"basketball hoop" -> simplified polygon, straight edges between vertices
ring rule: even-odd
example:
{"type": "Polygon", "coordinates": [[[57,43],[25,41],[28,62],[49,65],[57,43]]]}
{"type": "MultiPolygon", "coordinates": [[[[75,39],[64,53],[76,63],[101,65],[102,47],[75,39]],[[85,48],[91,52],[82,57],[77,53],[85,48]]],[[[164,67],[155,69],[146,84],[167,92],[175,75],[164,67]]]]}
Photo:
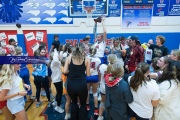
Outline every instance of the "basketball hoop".
{"type": "Polygon", "coordinates": [[[86,10],[87,18],[92,18],[92,11],[96,8],[92,7],[84,7],[85,12],[86,10]]]}

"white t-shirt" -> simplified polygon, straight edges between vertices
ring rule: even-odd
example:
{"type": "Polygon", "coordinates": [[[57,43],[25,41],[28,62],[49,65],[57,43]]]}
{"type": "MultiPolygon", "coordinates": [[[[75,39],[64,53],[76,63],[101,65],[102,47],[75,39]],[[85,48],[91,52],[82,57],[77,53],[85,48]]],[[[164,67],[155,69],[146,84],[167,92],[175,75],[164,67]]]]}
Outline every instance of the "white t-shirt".
{"type": "MultiPolygon", "coordinates": [[[[12,78],[13,82],[11,87],[8,93],[8,95],[17,94],[17,93],[25,90],[23,86],[23,84],[22,80],[19,75],[15,74],[12,76],[12,78]]],[[[17,95],[19,96],[16,96],[12,98],[11,98],[7,100],[14,100],[18,99],[22,97],[25,97],[23,96],[17,95]]]]}
{"type": "MultiPolygon", "coordinates": [[[[151,80],[146,82],[146,84],[144,83],[142,83],[142,86],[140,85],[137,90],[136,93],[131,87],[131,91],[133,96],[134,101],[132,103],[128,104],[129,106],[139,117],[144,118],[151,118],[153,113],[153,107],[151,101],[154,100],[158,100],[160,97],[160,93],[159,88],[156,82],[156,81],[151,79],[151,80]]],[[[128,79],[129,84],[130,83],[131,75],[128,79]]]]}
{"type": "Polygon", "coordinates": [[[61,81],[61,79],[62,73],[60,69],[61,65],[60,61],[58,60],[52,60],[51,64],[51,68],[52,74],[51,75],[52,83],[56,83],[61,81]]]}
{"type": "Polygon", "coordinates": [[[98,44],[98,40],[94,45],[95,46],[97,50],[95,56],[100,58],[104,56],[104,54],[106,46],[106,42],[104,41],[103,41],[99,43],[98,44]]]}
{"type": "Polygon", "coordinates": [[[105,64],[101,64],[99,68],[100,73],[101,75],[100,86],[100,90],[104,95],[105,93],[105,82],[104,75],[107,70],[107,65],[105,64]]]}
{"type": "Polygon", "coordinates": [[[93,69],[92,74],[91,72],[91,76],[98,75],[98,69],[97,71],[99,64],[100,66],[101,60],[99,58],[95,57],[94,57],[91,59],[90,68],[93,69]]]}
{"type": "Polygon", "coordinates": [[[145,63],[147,60],[150,61],[152,60],[152,49],[146,48],[145,53],[145,63]]]}
{"type": "Polygon", "coordinates": [[[9,84],[7,84],[3,83],[0,88],[0,92],[4,89],[11,89],[11,85],[9,84]]]}

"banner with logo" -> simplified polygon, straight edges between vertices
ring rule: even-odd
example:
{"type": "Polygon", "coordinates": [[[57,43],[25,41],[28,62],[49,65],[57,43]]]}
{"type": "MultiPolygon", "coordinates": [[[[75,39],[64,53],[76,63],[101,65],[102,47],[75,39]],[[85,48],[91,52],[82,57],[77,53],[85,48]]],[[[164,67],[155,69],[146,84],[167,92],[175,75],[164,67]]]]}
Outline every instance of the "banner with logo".
{"type": "Polygon", "coordinates": [[[171,16],[180,16],[180,0],[170,0],[169,9],[168,15],[171,16]]]}
{"type": "Polygon", "coordinates": [[[123,5],[122,14],[122,28],[128,28],[126,29],[131,28],[150,28],[151,25],[152,13],[153,6],[151,5],[140,5],[142,6],[138,5],[123,5]]]}
{"type": "Polygon", "coordinates": [[[170,0],[155,0],[154,2],[155,4],[154,5],[153,16],[167,16],[168,15],[169,1],[170,0]]]}
{"type": "Polygon", "coordinates": [[[29,56],[33,56],[35,50],[39,48],[39,44],[42,42],[45,43],[47,48],[48,48],[47,35],[47,31],[45,30],[23,30],[23,33],[25,38],[26,50],[29,56]]]}

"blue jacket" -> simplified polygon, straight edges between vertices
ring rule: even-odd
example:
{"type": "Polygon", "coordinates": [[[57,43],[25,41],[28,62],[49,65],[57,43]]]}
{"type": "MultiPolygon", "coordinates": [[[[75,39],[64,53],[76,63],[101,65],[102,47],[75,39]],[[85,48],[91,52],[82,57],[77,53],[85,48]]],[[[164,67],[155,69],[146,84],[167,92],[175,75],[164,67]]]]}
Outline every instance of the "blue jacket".
{"type": "MultiPolygon", "coordinates": [[[[130,88],[127,82],[126,82],[122,79],[117,85],[113,87],[108,87],[106,84],[106,99],[105,106],[108,111],[108,107],[114,108],[114,109],[117,113],[117,109],[118,110],[120,114],[119,115],[121,116],[118,116],[119,120],[125,120],[123,119],[127,118],[127,104],[132,102],[133,101],[133,97],[131,92],[130,89],[130,88]]],[[[111,110],[113,110],[112,108],[111,110]]]]}

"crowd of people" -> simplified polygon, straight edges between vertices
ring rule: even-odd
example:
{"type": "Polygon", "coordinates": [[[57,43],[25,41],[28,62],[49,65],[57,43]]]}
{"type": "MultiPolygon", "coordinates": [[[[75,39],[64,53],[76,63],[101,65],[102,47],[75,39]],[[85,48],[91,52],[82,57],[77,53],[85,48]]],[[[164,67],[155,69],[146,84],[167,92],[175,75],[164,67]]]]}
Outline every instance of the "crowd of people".
{"type": "MultiPolygon", "coordinates": [[[[47,51],[46,44],[41,43],[38,49],[34,52],[34,56],[40,56],[51,61],[47,63],[37,64],[33,64],[33,70],[32,74],[34,78],[34,82],[36,89],[36,107],[39,108],[43,103],[41,100],[40,95],[46,96],[48,100],[48,107],[54,106],[55,111],[61,113],[65,112],[64,120],[88,120],[88,111],[93,108],[94,112],[94,116],[96,116],[98,120],[103,120],[105,116],[107,120],[171,120],[180,120],[180,50],[173,50],[169,52],[168,48],[164,46],[165,41],[165,37],[161,35],[157,35],[155,44],[153,39],[151,39],[145,43],[141,44],[141,42],[137,36],[111,38],[111,45],[106,45],[107,41],[106,28],[102,19],[103,34],[97,34],[94,44],[89,44],[90,40],[90,36],[86,36],[81,43],[77,43],[74,47],[69,43],[62,45],[59,40],[59,36],[55,35],[49,52],[47,51]],[[56,96],[54,99],[51,88],[51,83],[54,84],[56,91],[56,96]],[[61,103],[62,95],[66,97],[65,110],[63,108],[61,103]],[[94,99],[94,107],[89,105],[90,93],[94,99]],[[100,97],[100,104],[98,104],[98,97],[100,97]]],[[[29,99],[33,99],[32,94],[29,71],[26,65],[14,64],[1,64],[0,69],[0,108],[5,116],[6,120],[28,120],[24,107],[25,101],[24,96],[29,95],[29,99]]],[[[0,56],[24,56],[23,52],[21,47],[16,45],[14,40],[10,38],[8,48],[0,46],[0,56]]]]}

